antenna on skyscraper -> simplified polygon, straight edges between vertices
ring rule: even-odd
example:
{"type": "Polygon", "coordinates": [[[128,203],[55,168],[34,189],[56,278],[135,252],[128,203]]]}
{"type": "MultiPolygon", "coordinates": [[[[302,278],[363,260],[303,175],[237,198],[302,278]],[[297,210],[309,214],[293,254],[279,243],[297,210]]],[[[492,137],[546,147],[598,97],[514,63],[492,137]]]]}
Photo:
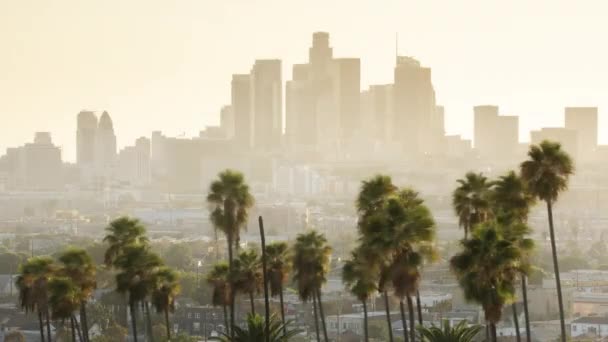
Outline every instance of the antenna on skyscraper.
{"type": "Polygon", "coordinates": [[[395,39],[395,56],[397,61],[399,55],[399,51],[398,47],[399,49],[398,43],[399,45],[398,36],[398,32],[396,32],[395,39]]]}

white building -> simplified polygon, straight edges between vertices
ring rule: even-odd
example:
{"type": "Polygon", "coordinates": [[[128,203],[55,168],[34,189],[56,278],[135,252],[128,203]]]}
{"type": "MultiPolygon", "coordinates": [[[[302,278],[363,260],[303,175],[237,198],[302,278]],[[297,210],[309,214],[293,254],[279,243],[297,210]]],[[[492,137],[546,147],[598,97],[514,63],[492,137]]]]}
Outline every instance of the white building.
{"type": "Polygon", "coordinates": [[[584,335],[589,335],[601,337],[608,337],[608,317],[602,316],[588,316],[586,317],[582,317],[575,320],[570,324],[571,330],[571,336],[576,337],[584,335]]]}

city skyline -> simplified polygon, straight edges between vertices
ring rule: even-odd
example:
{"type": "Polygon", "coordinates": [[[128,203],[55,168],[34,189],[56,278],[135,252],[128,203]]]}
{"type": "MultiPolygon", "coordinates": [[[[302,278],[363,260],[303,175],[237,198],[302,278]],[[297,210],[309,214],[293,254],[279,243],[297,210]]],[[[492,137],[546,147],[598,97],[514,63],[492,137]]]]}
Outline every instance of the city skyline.
{"type": "MultiPolygon", "coordinates": [[[[19,6],[0,6],[3,18],[0,37],[7,41],[8,54],[2,55],[0,89],[6,96],[0,104],[0,116],[22,118],[0,140],[0,150],[23,144],[37,131],[50,131],[56,144],[62,147],[64,160],[75,161],[74,115],[84,108],[107,110],[113,117],[119,148],[131,145],[139,137],[161,129],[169,135],[186,134],[193,137],[206,125],[217,124],[222,106],[230,102],[231,74],[248,72],[256,58],[276,58],[282,61],[283,82],[288,81],[292,65],[303,61],[310,43],[310,34],[315,31],[330,32],[335,56],[361,58],[361,91],[369,85],[391,83],[394,65],[395,33],[399,32],[400,54],[413,56],[433,70],[432,81],[437,94],[437,104],[445,107],[446,133],[473,137],[473,106],[488,104],[500,106],[501,113],[520,116],[520,140],[529,141],[529,131],[545,127],[563,126],[563,108],[569,106],[599,106],[599,143],[606,143],[606,125],[602,119],[603,108],[607,108],[604,69],[599,62],[606,59],[606,51],[592,41],[603,33],[598,21],[603,5],[599,2],[573,7],[560,2],[540,2],[532,5],[517,1],[509,6],[478,6],[476,15],[469,15],[457,6],[444,4],[436,13],[426,4],[416,8],[424,18],[435,17],[429,30],[415,30],[424,21],[403,10],[409,3],[388,2],[384,8],[373,8],[354,1],[350,21],[333,17],[346,2],[336,2],[316,17],[305,7],[291,29],[286,18],[289,6],[274,3],[273,13],[257,13],[262,18],[278,18],[274,25],[286,25],[284,32],[276,33],[268,22],[251,31],[244,25],[228,30],[222,39],[212,37],[196,19],[204,18],[221,29],[226,28],[218,19],[253,20],[245,15],[250,6],[229,2],[214,9],[219,19],[211,18],[214,7],[186,2],[181,7],[156,4],[142,8],[134,3],[120,8],[105,30],[94,29],[102,24],[95,11],[105,14],[116,6],[84,5],[66,1],[51,6],[24,2],[19,6]],[[57,15],[69,5],[80,15],[71,23],[59,22],[57,15]],[[123,31],[136,9],[143,11],[138,27],[123,31]],[[365,17],[366,11],[383,16],[387,25],[381,26],[365,17]],[[569,24],[568,14],[585,14],[585,23],[569,24]],[[532,27],[536,13],[545,13],[542,27],[532,27]],[[68,31],[83,23],[80,34],[68,31]],[[55,44],[59,48],[44,54],[39,54],[55,44]],[[521,46],[517,54],[508,53],[515,46],[521,46]],[[136,48],[128,45],[136,38],[136,48]],[[41,28],[57,23],[47,31],[41,28]],[[525,39],[525,27],[531,39],[525,39]],[[513,27],[520,20],[522,28],[513,27]],[[451,16],[443,12],[456,10],[451,16]],[[129,77],[120,75],[129,71],[129,77]]],[[[285,112],[283,95],[283,122],[285,112]]]]}

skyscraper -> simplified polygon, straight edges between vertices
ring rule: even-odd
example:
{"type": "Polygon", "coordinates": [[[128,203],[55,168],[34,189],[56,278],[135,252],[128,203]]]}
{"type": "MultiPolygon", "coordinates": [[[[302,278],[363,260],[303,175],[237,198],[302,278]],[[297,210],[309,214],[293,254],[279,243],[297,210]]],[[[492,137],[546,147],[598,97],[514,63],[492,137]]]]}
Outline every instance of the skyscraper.
{"type": "Polygon", "coordinates": [[[495,158],[500,155],[502,158],[509,157],[513,157],[517,149],[519,142],[519,117],[515,116],[511,116],[499,115],[499,107],[491,105],[483,105],[474,107],[474,138],[475,148],[480,156],[486,158],[495,158]]]}
{"type": "Polygon", "coordinates": [[[235,139],[239,146],[243,148],[248,148],[252,147],[253,140],[253,131],[252,108],[251,104],[252,98],[252,87],[250,75],[246,74],[235,74],[232,76],[231,91],[231,103],[234,119],[234,133],[235,139]]]}
{"type": "Polygon", "coordinates": [[[393,116],[392,109],[393,111],[393,84],[386,85],[371,85],[368,90],[362,92],[360,96],[361,110],[360,120],[361,134],[373,141],[386,142],[390,141],[393,116]]]}
{"type": "Polygon", "coordinates": [[[585,162],[592,161],[594,158],[598,143],[598,111],[597,107],[565,107],[565,128],[577,131],[578,147],[578,156],[581,161],[585,162]]]}
{"type": "Polygon", "coordinates": [[[420,62],[412,57],[398,56],[396,66],[394,70],[394,112],[395,118],[393,135],[403,143],[405,151],[413,155],[428,153],[432,153],[436,150],[438,142],[434,141],[437,134],[432,130],[438,128],[434,124],[436,112],[435,92],[431,80],[431,69],[421,66],[420,62]]]}
{"type": "Polygon", "coordinates": [[[275,149],[281,147],[282,131],[282,87],[281,64],[281,60],[256,60],[251,72],[253,120],[253,142],[255,148],[265,150],[275,149]]]}
{"type": "Polygon", "coordinates": [[[82,110],[77,117],[77,137],[76,141],[77,147],[77,164],[81,166],[88,165],[92,165],[95,161],[95,156],[96,136],[98,121],[94,112],[92,111],[82,110]]]}
{"type": "Polygon", "coordinates": [[[220,114],[220,126],[225,135],[225,139],[232,139],[234,136],[235,127],[233,107],[229,105],[222,107],[220,114]]]}
{"type": "Polygon", "coordinates": [[[114,166],[116,159],[117,152],[116,139],[112,120],[107,111],[104,111],[99,120],[96,135],[96,139],[95,160],[96,168],[104,174],[105,174],[104,169],[108,169],[114,166]]]}
{"type": "Polygon", "coordinates": [[[331,69],[332,97],[334,104],[336,118],[338,122],[338,130],[337,135],[343,143],[351,141],[359,127],[360,115],[360,60],[357,58],[339,58],[333,60],[331,64],[331,69]]]}

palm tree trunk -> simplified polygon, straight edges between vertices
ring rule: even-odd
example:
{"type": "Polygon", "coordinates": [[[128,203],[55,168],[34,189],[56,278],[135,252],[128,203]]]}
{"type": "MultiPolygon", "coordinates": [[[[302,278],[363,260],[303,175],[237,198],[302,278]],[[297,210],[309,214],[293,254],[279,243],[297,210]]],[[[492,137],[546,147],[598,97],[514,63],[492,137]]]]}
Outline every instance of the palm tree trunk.
{"type": "MultiPolygon", "coordinates": [[[[169,318],[169,314],[168,309],[165,308],[164,312],[165,318],[166,331],[167,335],[167,340],[170,341],[171,339],[171,330],[169,318]]],[[[206,336],[205,337],[206,339],[206,336]]]]}
{"type": "Polygon", "coordinates": [[[280,310],[283,327],[283,334],[285,335],[287,333],[285,324],[285,320],[284,301],[283,290],[282,285],[279,294],[280,306],[281,306],[280,310]]]}
{"type": "Polygon", "coordinates": [[[362,301],[364,314],[364,342],[368,342],[369,338],[368,329],[368,319],[367,304],[366,300],[365,300],[362,301]]]}
{"type": "Polygon", "coordinates": [[[317,294],[319,310],[321,323],[322,323],[322,327],[325,341],[329,342],[327,329],[326,324],[325,317],[322,300],[321,297],[321,290],[317,288],[317,294]]]}
{"type": "Polygon", "coordinates": [[[154,338],[152,330],[152,325],[150,312],[149,307],[149,302],[147,301],[145,301],[145,305],[147,324],[147,332],[149,336],[150,336],[148,340],[151,342],[154,342],[154,338]]]}
{"type": "Polygon", "coordinates": [[[314,322],[316,334],[316,338],[318,342],[321,342],[319,329],[318,323],[317,306],[316,302],[317,303],[316,295],[314,293],[313,295],[313,310],[314,322]]]}
{"type": "Polygon", "coordinates": [[[421,300],[419,290],[416,290],[416,304],[418,316],[419,325],[422,326],[423,326],[423,317],[422,313],[421,300]]]}
{"type": "Polygon", "coordinates": [[[553,220],[552,209],[552,205],[551,201],[546,201],[548,214],[549,225],[551,242],[553,262],[554,266],[554,270],[556,282],[560,319],[561,337],[561,341],[564,342],[566,341],[566,333],[564,312],[562,292],[561,285],[559,269],[557,254],[555,237],[553,220]]]}
{"type": "Polygon", "coordinates": [[[251,314],[254,315],[256,314],[255,309],[254,301],[254,297],[253,292],[249,292],[249,296],[251,309],[251,314]]]}
{"type": "Polygon", "coordinates": [[[229,322],[227,306],[225,305],[223,305],[224,322],[225,324],[226,334],[229,334],[229,322]]]}
{"type": "Polygon", "coordinates": [[[405,316],[405,312],[403,300],[401,297],[399,303],[400,307],[400,311],[403,329],[404,337],[404,342],[409,342],[408,324],[407,320],[405,316]]]}
{"type": "Polygon", "coordinates": [[[391,319],[390,315],[390,311],[388,295],[387,291],[386,290],[382,292],[384,297],[385,306],[387,321],[389,337],[389,342],[393,342],[393,335],[391,319]]]}
{"type": "Polygon", "coordinates": [[[486,322],[485,329],[486,337],[486,341],[490,341],[490,324],[487,320],[486,322]]]}
{"type": "Polygon", "coordinates": [[[89,342],[89,333],[87,317],[86,310],[86,301],[82,301],[81,303],[80,312],[81,323],[84,341],[85,342],[89,342]]]}
{"type": "Polygon", "coordinates": [[[50,314],[48,305],[47,304],[46,315],[46,324],[48,340],[50,342],[52,341],[51,329],[50,324],[51,316],[50,314]]]}
{"type": "Polygon", "coordinates": [[[78,321],[75,316],[76,315],[72,315],[72,318],[74,322],[75,326],[79,341],[84,342],[84,340],[81,329],[80,330],[80,325],[78,321]]]}
{"type": "Polygon", "coordinates": [[[70,317],[71,324],[71,328],[72,342],[76,342],[76,332],[74,318],[72,317],[70,317]]]}
{"type": "MultiPolygon", "coordinates": [[[[235,305],[234,307],[235,295],[233,289],[233,285],[230,280],[231,296],[231,300],[229,304],[230,306],[230,322],[229,331],[231,338],[234,338],[233,331],[233,327],[235,324],[235,305]]],[[[227,236],[228,249],[229,263],[229,274],[232,275],[233,266],[232,233],[228,231],[227,236]]]]}
{"type": "Polygon", "coordinates": [[[414,312],[413,303],[412,299],[410,295],[407,295],[408,312],[410,324],[410,332],[411,342],[415,342],[416,337],[415,332],[416,332],[415,325],[415,317],[414,312]]]}
{"type": "Polygon", "coordinates": [[[525,274],[522,274],[521,278],[522,282],[522,290],[523,302],[524,314],[526,333],[526,340],[527,342],[531,342],[531,334],[529,318],[528,306],[527,295],[527,278],[525,274]]]}
{"type": "Polygon", "coordinates": [[[266,247],[265,240],[265,234],[264,229],[263,220],[262,216],[259,216],[259,226],[261,238],[262,260],[263,282],[264,289],[265,309],[265,330],[266,342],[268,342],[270,338],[270,308],[268,288],[267,275],[266,247]]]}
{"type": "Polygon", "coordinates": [[[512,307],[513,317],[514,327],[516,335],[516,338],[517,342],[521,342],[521,339],[519,327],[518,316],[517,312],[516,303],[512,303],[512,307]]]}
{"type": "Polygon", "coordinates": [[[497,337],[496,324],[492,322],[490,322],[490,327],[491,337],[493,342],[497,342],[497,337]]]}
{"type": "Polygon", "coordinates": [[[44,332],[44,328],[43,317],[42,313],[39,308],[38,311],[37,309],[38,313],[39,324],[40,330],[41,342],[45,342],[44,332]]]}
{"type": "Polygon", "coordinates": [[[132,326],[132,330],[134,341],[135,342],[137,342],[138,341],[137,336],[137,327],[136,320],[137,318],[135,314],[136,308],[135,309],[135,304],[131,304],[130,307],[131,320],[132,326]]]}

